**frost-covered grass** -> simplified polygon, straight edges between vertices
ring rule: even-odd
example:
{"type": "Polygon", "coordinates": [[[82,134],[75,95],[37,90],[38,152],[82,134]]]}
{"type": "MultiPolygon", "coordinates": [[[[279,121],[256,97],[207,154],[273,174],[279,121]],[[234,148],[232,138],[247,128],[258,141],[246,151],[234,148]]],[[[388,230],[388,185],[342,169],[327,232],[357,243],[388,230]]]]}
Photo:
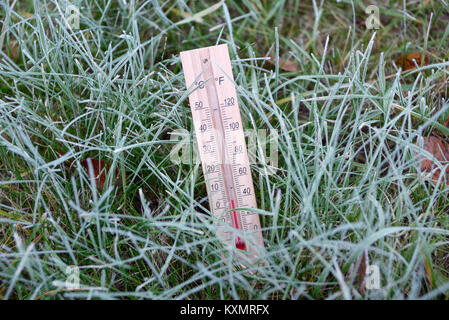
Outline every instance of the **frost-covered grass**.
{"type": "MultiPolygon", "coordinates": [[[[289,299],[446,298],[449,292],[448,191],[447,181],[429,182],[428,173],[422,172],[414,154],[425,154],[420,137],[432,134],[448,139],[449,131],[443,124],[449,112],[448,96],[449,10],[444,1],[413,2],[404,8],[405,2],[377,1],[383,26],[375,32],[364,27],[365,14],[362,2],[266,1],[228,1],[222,7],[200,1],[73,1],[81,8],[80,31],[67,28],[63,17],[67,2],[43,0],[27,1],[0,0],[2,23],[0,63],[0,298],[11,299],[123,298],[180,299],[289,299]],[[275,174],[269,174],[269,163],[252,166],[265,243],[264,262],[259,266],[239,267],[234,249],[224,248],[216,238],[209,214],[203,175],[199,164],[176,164],[169,158],[177,142],[170,133],[193,129],[178,52],[219,43],[229,44],[245,129],[277,132],[279,166],[275,174]],[[111,164],[105,189],[100,192],[80,162],[88,157],[101,159],[111,164]],[[431,63],[411,72],[401,72],[393,61],[407,51],[425,51],[431,63]],[[361,261],[380,268],[380,290],[365,290],[360,280],[361,261]],[[67,266],[79,266],[80,289],[66,288],[67,266]],[[280,56],[297,64],[299,72],[287,72],[277,65],[280,56]],[[274,65],[265,58],[269,51],[274,55],[274,65]]],[[[256,150],[260,153],[265,148],[259,140],[256,150]]]]}

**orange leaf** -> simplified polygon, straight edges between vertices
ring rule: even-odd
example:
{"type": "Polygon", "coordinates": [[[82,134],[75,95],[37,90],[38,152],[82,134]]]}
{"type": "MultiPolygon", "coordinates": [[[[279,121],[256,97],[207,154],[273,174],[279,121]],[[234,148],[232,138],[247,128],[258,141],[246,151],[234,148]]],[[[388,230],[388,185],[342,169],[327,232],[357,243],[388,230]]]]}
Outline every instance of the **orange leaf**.
{"type": "MultiPolygon", "coordinates": [[[[415,51],[410,53],[409,53],[404,56],[401,57],[396,60],[396,64],[400,67],[405,71],[407,70],[411,70],[416,68],[416,65],[420,66],[421,66],[422,53],[415,51]],[[416,64],[415,63],[416,60],[416,64]]],[[[427,65],[429,61],[428,60],[428,56],[425,56],[423,66],[427,65]]]]}
{"type": "MultiPolygon", "coordinates": [[[[441,139],[435,136],[430,136],[426,138],[425,137],[423,145],[424,149],[430,153],[443,165],[449,164],[449,145],[441,139]]],[[[432,173],[432,181],[437,182],[442,172],[440,168],[435,164],[433,160],[426,158],[420,158],[421,164],[421,171],[432,173]]],[[[449,165],[445,170],[446,180],[449,185],[449,165]]]]}
{"type": "MultiPolygon", "coordinates": [[[[93,163],[92,164],[92,168],[97,188],[102,192],[108,174],[110,169],[110,164],[102,160],[94,158],[88,158],[80,162],[83,167],[85,167],[90,176],[89,167],[89,162],[93,163]]],[[[117,167],[116,170],[115,175],[111,178],[115,185],[119,185],[120,181],[119,171],[117,167]]]]}

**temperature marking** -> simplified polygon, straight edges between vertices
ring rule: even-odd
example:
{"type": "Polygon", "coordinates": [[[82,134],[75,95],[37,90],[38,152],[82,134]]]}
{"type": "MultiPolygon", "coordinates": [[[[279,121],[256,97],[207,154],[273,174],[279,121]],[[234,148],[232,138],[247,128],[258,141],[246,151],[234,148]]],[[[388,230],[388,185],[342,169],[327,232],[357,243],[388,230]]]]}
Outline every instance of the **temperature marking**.
{"type": "Polygon", "coordinates": [[[187,88],[190,92],[189,100],[199,152],[206,183],[211,212],[221,221],[230,225],[235,231],[231,232],[224,226],[218,225],[217,234],[224,243],[230,244],[246,253],[253,260],[258,258],[256,247],[263,248],[263,242],[260,224],[259,215],[253,212],[240,209],[244,207],[257,208],[250,168],[243,128],[233,77],[231,64],[227,44],[186,51],[180,53],[187,88]]]}

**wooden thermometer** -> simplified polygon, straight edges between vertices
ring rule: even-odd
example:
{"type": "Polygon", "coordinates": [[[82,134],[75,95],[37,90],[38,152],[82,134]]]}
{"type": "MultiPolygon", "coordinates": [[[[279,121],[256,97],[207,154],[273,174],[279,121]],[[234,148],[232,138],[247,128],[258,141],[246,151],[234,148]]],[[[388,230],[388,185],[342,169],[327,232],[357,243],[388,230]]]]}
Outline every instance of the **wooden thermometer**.
{"type": "Polygon", "coordinates": [[[226,244],[232,245],[248,254],[251,262],[258,258],[257,248],[263,248],[263,242],[259,217],[257,213],[236,208],[257,208],[243,128],[233,77],[231,64],[227,44],[219,45],[181,52],[180,54],[187,88],[191,90],[189,100],[199,152],[206,184],[211,213],[217,218],[218,224],[217,232],[220,239],[226,244]]]}

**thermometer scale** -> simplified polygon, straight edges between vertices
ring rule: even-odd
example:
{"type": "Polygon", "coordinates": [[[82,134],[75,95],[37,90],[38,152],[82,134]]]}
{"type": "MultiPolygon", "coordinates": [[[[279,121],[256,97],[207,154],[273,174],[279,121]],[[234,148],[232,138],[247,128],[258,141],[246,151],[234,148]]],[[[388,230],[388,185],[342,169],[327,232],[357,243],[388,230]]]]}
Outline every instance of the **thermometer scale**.
{"type": "Polygon", "coordinates": [[[199,152],[206,184],[211,213],[216,217],[219,222],[217,233],[221,241],[247,253],[252,260],[257,257],[256,247],[263,248],[263,242],[259,217],[257,213],[238,208],[257,208],[241,117],[234,82],[227,44],[207,47],[186,51],[180,53],[186,86],[190,91],[189,100],[199,152]]]}

